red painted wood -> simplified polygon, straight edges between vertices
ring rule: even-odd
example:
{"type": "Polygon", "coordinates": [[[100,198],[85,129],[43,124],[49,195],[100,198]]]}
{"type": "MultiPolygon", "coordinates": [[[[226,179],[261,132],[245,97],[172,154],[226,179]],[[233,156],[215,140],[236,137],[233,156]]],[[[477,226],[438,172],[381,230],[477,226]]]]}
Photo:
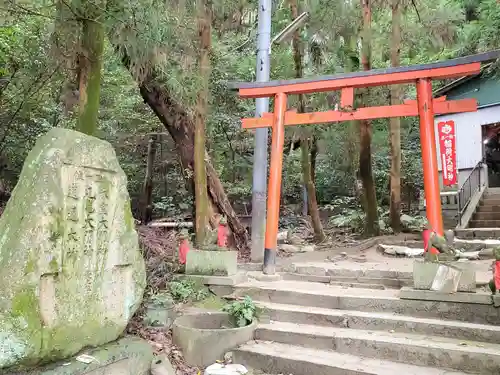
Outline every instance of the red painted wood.
{"type": "MultiPolygon", "coordinates": [[[[307,125],[356,120],[396,117],[418,116],[418,110],[417,101],[406,101],[405,104],[385,106],[362,108],[349,112],[343,111],[332,111],[305,113],[296,113],[296,111],[287,111],[285,114],[285,126],[296,125],[307,125]]],[[[433,100],[435,114],[442,114],[468,112],[472,112],[477,110],[477,104],[475,99],[467,99],[448,101],[439,98],[433,100]]],[[[242,127],[246,129],[254,129],[264,127],[271,127],[273,119],[273,113],[266,113],[260,118],[248,118],[242,119],[242,127]]]]}
{"type": "Polygon", "coordinates": [[[427,78],[432,79],[441,79],[456,78],[480,73],[481,63],[478,62],[469,64],[439,68],[384,74],[378,74],[366,76],[319,81],[278,86],[273,86],[254,88],[240,88],[239,95],[244,98],[272,97],[278,93],[295,94],[304,94],[316,92],[334,91],[345,88],[352,88],[382,86],[396,84],[413,83],[419,79],[427,78]]]}

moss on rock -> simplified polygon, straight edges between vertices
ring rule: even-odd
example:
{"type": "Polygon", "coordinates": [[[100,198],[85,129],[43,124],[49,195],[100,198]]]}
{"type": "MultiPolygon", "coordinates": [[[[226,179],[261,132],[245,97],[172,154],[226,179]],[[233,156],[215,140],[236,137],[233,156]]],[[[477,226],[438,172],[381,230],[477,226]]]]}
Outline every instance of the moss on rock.
{"type": "Polygon", "coordinates": [[[55,128],[40,138],[26,159],[19,181],[0,220],[0,368],[20,368],[68,357],[89,346],[97,346],[115,340],[124,330],[129,320],[141,302],[146,282],[144,261],[140,252],[126,185],[126,177],[119,165],[114,151],[109,143],[74,131],[55,128]]]}

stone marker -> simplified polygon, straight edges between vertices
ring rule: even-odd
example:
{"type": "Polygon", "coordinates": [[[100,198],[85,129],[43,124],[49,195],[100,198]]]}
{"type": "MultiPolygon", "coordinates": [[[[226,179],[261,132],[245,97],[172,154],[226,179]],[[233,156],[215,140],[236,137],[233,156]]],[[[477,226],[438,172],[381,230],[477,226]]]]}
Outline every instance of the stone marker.
{"type": "Polygon", "coordinates": [[[138,239],[131,212],[126,177],[119,164],[112,146],[107,142],[70,130],[55,128],[38,139],[35,146],[28,155],[18,182],[0,220],[0,368],[38,364],[68,357],[89,346],[98,346],[114,340],[122,333],[141,301],[145,285],[145,265],[138,246],[138,239]]]}
{"type": "Polygon", "coordinates": [[[187,257],[185,271],[185,275],[199,275],[222,276],[231,276],[237,274],[237,260],[238,252],[226,250],[219,251],[215,250],[193,250],[188,252],[187,257]]]}
{"type": "Polygon", "coordinates": [[[448,264],[461,270],[457,291],[462,292],[476,292],[476,273],[472,264],[467,262],[459,262],[461,261],[445,263],[447,262],[431,262],[419,259],[414,261],[413,266],[413,274],[414,288],[418,290],[430,290],[437,273],[440,265],[444,264],[448,264]]]}

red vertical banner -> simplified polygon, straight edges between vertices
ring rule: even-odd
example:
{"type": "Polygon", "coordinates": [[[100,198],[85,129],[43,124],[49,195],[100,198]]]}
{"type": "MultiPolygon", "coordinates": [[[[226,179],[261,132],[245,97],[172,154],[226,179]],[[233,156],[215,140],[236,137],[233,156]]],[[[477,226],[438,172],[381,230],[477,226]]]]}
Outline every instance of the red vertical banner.
{"type": "Polygon", "coordinates": [[[452,120],[444,122],[438,122],[438,131],[440,150],[440,155],[442,167],[442,171],[443,183],[445,186],[449,186],[457,184],[457,175],[456,152],[456,145],[455,124],[452,120]]]}

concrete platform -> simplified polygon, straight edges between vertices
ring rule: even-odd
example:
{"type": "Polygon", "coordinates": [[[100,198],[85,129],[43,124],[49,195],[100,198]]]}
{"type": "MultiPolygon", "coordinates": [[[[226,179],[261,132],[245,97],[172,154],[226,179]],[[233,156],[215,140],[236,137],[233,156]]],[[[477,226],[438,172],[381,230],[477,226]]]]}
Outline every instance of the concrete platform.
{"type": "Polygon", "coordinates": [[[304,306],[280,304],[265,302],[256,302],[271,321],[286,322],[300,324],[313,324],[319,326],[346,328],[354,329],[392,331],[402,333],[416,333],[453,338],[460,340],[468,340],[492,343],[500,343],[500,326],[469,323],[468,322],[414,317],[381,312],[367,312],[329,309],[304,306]]]}
{"type": "Polygon", "coordinates": [[[413,281],[409,279],[373,278],[363,277],[332,276],[311,275],[296,273],[283,273],[282,276],[284,280],[301,281],[316,282],[334,285],[372,289],[384,289],[385,287],[392,288],[400,288],[407,285],[412,285],[413,281]]]}
{"type": "Polygon", "coordinates": [[[174,279],[190,279],[195,280],[202,284],[206,285],[227,286],[234,286],[234,285],[246,282],[248,278],[245,272],[239,272],[235,274],[230,276],[221,276],[199,275],[191,275],[179,274],[174,276],[174,279]]]}
{"type": "Polygon", "coordinates": [[[385,360],[365,358],[354,355],[339,353],[334,351],[313,349],[290,345],[270,342],[254,342],[243,345],[232,353],[235,363],[240,363],[252,368],[263,369],[268,373],[277,373],[300,375],[405,375],[465,375],[465,373],[419,366],[408,365],[385,360]]]}
{"type": "Polygon", "coordinates": [[[429,290],[420,290],[408,287],[405,287],[401,289],[399,296],[401,299],[414,300],[444,302],[452,302],[468,304],[493,305],[493,299],[491,293],[479,292],[475,293],[459,292],[451,294],[438,292],[429,290]]]}
{"type": "Polygon", "coordinates": [[[258,301],[344,310],[353,310],[369,312],[391,312],[396,314],[427,318],[435,318],[467,321],[472,323],[489,324],[500,324],[500,309],[495,308],[491,305],[485,305],[470,303],[425,301],[419,300],[407,300],[399,298],[399,290],[377,290],[353,288],[345,288],[317,283],[290,281],[281,281],[269,283],[254,281],[236,285],[234,295],[238,297],[248,295],[258,301]]]}
{"type": "Polygon", "coordinates": [[[281,322],[271,322],[273,323],[259,325],[255,334],[256,340],[262,340],[307,347],[322,350],[333,350],[339,353],[355,353],[360,356],[406,363],[406,364],[430,366],[457,370],[471,373],[496,375],[500,373],[500,345],[475,342],[471,341],[465,342],[455,339],[415,334],[330,327],[324,327],[281,322]]]}

